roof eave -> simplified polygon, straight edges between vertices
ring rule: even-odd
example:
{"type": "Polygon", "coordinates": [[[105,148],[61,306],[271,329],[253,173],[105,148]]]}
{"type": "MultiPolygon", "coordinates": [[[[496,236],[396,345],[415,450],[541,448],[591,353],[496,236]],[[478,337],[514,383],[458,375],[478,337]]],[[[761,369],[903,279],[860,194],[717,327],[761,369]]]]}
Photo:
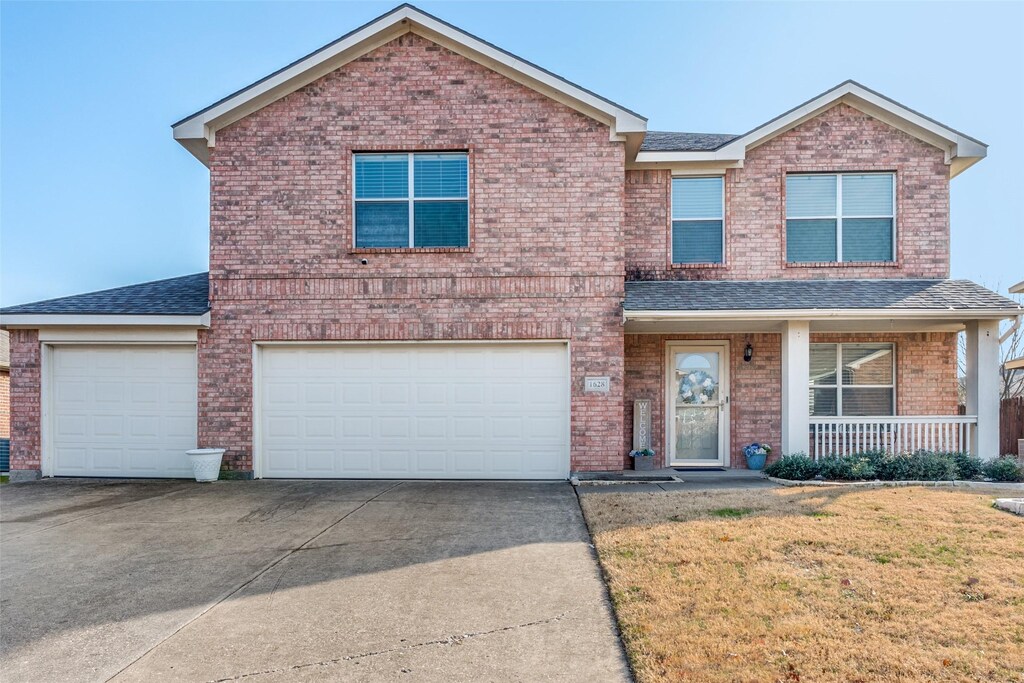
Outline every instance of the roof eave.
{"type": "Polygon", "coordinates": [[[161,327],[210,328],[210,312],[197,315],[101,314],[49,314],[35,313],[7,314],[0,316],[0,327],[7,329],[37,329],[43,327],[161,327]]]}
{"type": "Polygon", "coordinates": [[[943,150],[945,159],[950,168],[950,178],[954,177],[987,156],[987,145],[971,137],[943,125],[880,94],[853,81],[846,81],[725,144],[715,150],[699,152],[639,152],[634,166],[714,163],[742,165],[749,151],[811,119],[838,104],[844,103],[933,146],[943,150]]]}
{"type": "Polygon", "coordinates": [[[624,313],[626,320],[638,321],[703,320],[882,320],[896,319],[961,321],[966,320],[999,320],[1015,317],[1024,313],[1024,308],[930,309],[851,309],[847,308],[821,309],[695,310],[634,310],[626,309],[624,313]]]}
{"type": "Polygon", "coordinates": [[[629,136],[641,137],[646,130],[646,118],[624,108],[409,5],[403,5],[313,53],[172,126],[174,138],[207,166],[210,148],[216,145],[216,131],[227,126],[335,70],[362,55],[408,32],[413,32],[544,94],[609,126],[613,140],[630,142],[629,136]]]}

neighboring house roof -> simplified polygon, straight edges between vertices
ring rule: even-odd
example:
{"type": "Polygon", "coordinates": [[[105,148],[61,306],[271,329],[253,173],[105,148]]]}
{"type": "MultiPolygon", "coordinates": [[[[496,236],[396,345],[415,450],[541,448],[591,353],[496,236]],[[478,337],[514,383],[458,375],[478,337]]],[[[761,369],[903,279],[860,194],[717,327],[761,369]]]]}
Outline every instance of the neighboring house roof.
{"type": "Polygon", "coordinates": [[[742,135],[710,149],[669,151],[642,148],[636,159],[636,164],[683,162],[706,162],[735,163],[742,162],[749,150],[793,128],[838,104],[844,103],[945,151],[952,178],[987,155],[987,146],[978,140],[934,120],[852,80],[848,80],[742,135]]]}
{"type": "Polygon", "coordinates": [[[172,125],[174,137],[204,164],[208,164],[208,148],[215,146],[216,131],[297,90],[382,45],[408,32],[415,33],[610,126],[613,138],[625,140],[632,153],[638,149],[646,128],[646,118],[599,95],[460,29],[409,4],[404,4],[281,69],[172,125]]]}
{"type": "Polygon", "coordinates": [[[648,131],[640,148],[640,152],[665,151],[712,151],[740,136],[733,134],[691,133],[682,132],[648,131]]]}
{"type": "Polygon", "coordinates": [[[1013,294],[1020,294],[1024,293],[1024,281],[1022,281],[1010,287],[1008,291],[1013,294]]]}
{"type": "Polygon", "coordinates": [[[203,272],[185,276],[149,282],[94,292],[6,307],[0,310],[5,322],[12,316],[30,315],[108,315],[131,316],[196,316],[204,314],[210,310],[208,292],[208,272],[203,272]]]}
{"type": "Polygon", "coordinates": [[[710,281],[634,281],[626,283],[624,309],[628,311],[726,311],[731,312],[860,310],[905,312],[914,311],[929,311],[942,313],[971,311],[1001,315],[1022,312],[1018,303],[967,280],[906,279],[852,280],[831,279],[826,280],[710,281]]]}

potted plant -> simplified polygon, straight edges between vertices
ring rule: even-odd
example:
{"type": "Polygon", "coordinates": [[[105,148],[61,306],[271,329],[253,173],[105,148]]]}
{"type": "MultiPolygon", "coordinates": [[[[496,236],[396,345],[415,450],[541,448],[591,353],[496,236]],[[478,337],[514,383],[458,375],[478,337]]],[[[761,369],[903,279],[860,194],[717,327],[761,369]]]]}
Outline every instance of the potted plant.
{"type": "Polygon", "coordinates": [[[633,460],[634,470],[648,471],[655,469],[655,450],[648,448],[630,451],[630,456],[633,460]]]}
{"type": "Polygon", "coordinates": [[[743,450],[746,460],[747,468],[753,470],[760,470],[764,468],[767,456],[772,452],[772,447],[766,444],[756,442],[744,447],[743,450]]]}
{"type": "Polygon", "coordinates": [[[194,475],[197,482],[209,482],[216,481],[219,477],[222,458],[226,450],[222,448],[200,448],[186,451],[192,465],[194,475]]]}

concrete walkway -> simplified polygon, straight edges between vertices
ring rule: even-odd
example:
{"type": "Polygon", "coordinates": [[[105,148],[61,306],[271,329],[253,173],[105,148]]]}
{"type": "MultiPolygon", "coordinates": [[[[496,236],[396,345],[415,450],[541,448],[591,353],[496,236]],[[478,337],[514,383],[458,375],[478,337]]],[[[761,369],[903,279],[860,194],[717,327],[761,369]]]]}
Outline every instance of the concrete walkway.
{"type": "Polygon", "coordinates": [[[746,489],[769,488],[778,486],[764,477],[763,472],[744,469],[707,470],[689,470],[662,469],[646,472],[626,472],[608,477],[606,481],[583,480],[578,488],[580,494],[625,492],[693,491],[732,489],[746,489]],[[676,481],[662,481],[673,477],[676,481]]]}
{"type": "Polygon", "coordinates": [[[0,592],[0,666],[4,681],[218,681],[391,680],[414,681],[509,680],[622,681],[629,676],[575,494],[567,484],[310,481],[188,483],[187,482],[48,481],[4,486],[0,495],[0,592]]]}

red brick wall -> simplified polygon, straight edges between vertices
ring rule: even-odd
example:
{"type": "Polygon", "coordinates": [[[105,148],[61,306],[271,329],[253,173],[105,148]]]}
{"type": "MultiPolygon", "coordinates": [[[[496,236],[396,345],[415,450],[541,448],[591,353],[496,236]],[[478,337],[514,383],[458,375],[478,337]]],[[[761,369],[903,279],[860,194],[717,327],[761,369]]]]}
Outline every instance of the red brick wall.
{"type": "MultiPolygon", "coordinates": [[[[633,400],[652,398],[652,442],[660,457],[666,454],[665,355],[667,342],[689,340],[726,340],[730,342],[730,440],[729,455],[732,467],[746,467],[740,448],[754,441],[763,441],[778,447],[781,441],[781,336],[779,334],[625,335],[625,401],[623,421],[625,451],[632,447],[633,400]],[[748,339],[754,348],[753,359],[747,364],[741,358],[748,339]]],[[[956,333],[855,334],[811,334],[811,342],[892,342],[896,344],[897,413],[901,415],[953,415],[957,414],[956,373],[956,333]]]]}
{"type": "Polygon", "coordinates": [[[670,266],[670,171],[628,171],[626,183],[626,271],[633,279],[720,279],[949,277],[949,169],[943,158],[943,152],[842,103],[749,152],[743,168],[726,171],[726,264],[716,267],[670,266]],[[785,264],[785,177],[788,172],[895,171],[897,190],[897,262],[874,264],[785,264]]]}
{"type": "Polygon", "coordinates": [[[10,438],[10,406],[10,371],[5,369],[0,371],[0,438],[10,438]]]}
{"type": "Polygon", "coordinates": [[[211,330],[200,335],[200,442],[228,447],[231,468],[252,469],[252,342],[262,340],[570,339],[572,355],[572,469],[616,469],[621,463],[623,239],[623,144],[610,142],[608,128],[418,36],[408,33],[220,132],[211,155],[211,330]],[[356,253],[352,244],[352,152],[380,150],[469,150],[471,249],[411,253],[407,250],[356,253]],[[582,394],[583,375],[612,376],[609,395],[582,394]]]}
{"type": "Polygon", "coordinates": [[[40,347],[37,330],[10,330],[11,349],[10,392],[11,416],[11,470],[40,470],[40,347]]]}

